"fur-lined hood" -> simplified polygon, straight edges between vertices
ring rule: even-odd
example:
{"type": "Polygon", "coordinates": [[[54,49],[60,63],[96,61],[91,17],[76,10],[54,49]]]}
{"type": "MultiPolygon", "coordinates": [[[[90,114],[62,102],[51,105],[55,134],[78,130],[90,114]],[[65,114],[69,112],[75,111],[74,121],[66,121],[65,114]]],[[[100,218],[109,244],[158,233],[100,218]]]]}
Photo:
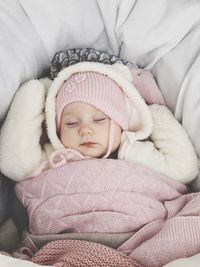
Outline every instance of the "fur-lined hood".
{"type": "Polygon", "coordinates": [[[64,148],[58,137],[56,132],[55,111],[55,99],[58,92],[63,83],[68,79],[74,74],[78,72],[96,72],[107,76],[116,82],[122,89],[124,93],[126,101],[127,111],[129,119],[129,126],[128,130],[127,135],[134,135],[134,140],[142,140],[148,137],[152,130],[152,122],[151,115],[149,109],[147,105],[137,90],[134,86],[132,82],[132,76],[128,67],[124,65],[117,63],[113,65],[107,65],[99,63],[83,62],[71,66],[61,71],[52,83],[48,91],[45,108],[46,121],[48,136],[50,140],[51,144],[55,150],[59,149],[64,148]]]}

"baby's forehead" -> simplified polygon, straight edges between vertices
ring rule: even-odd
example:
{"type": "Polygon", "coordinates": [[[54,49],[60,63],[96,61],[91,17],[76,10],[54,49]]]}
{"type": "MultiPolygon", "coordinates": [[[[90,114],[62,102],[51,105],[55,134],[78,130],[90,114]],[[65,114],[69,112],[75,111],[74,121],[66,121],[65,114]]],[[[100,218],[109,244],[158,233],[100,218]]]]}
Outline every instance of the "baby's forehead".
{"type": "Polygon", "coordinates": [[[103,114],[105,115],[102,111],[98,109],[94,106],[90,104],[83,102],[73,102],[65,106],[62,113],[63,116],[68,115],[77,115],[85,113],[96,114],[103,114]]]}

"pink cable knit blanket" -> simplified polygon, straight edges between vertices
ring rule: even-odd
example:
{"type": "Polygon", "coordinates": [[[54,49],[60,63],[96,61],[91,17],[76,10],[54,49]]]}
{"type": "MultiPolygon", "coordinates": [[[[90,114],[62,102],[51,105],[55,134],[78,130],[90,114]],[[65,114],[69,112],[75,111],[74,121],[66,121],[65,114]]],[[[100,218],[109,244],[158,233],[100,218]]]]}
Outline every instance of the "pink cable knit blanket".
{"type": "Polygon", "coordinates": [[[48,234],[64,232],[101,232],[105,233],[120,232],[131,232],[136,231],[146,224],[157,220],[166,218],[167,211],[163,201],[169,201],[180,197],[182,193],[186,192],[186,187],[150,169],[135,163],[122,160],[102,159],[88,159],[69,163],[58,168],[48,169],[37,176],[17,183],[16,188],[16,194],[28,211],[29,219],[29,229],[31,233],[38,234],[48,234]]]}
{"type": "Polygon", "coordinates": [[[192,194],[186,194],[186,187],[143,166],[134,163],[121,160],[102,159],[92,160],[88,159],[69,163],[54,169],[48,169],[36,177],[31,178],[18,183],[16,186],[16,192],[18,197],[22,202],[28,211],[30,222],[30,232],[38,234],[66,232],[135,232],[132,236],[119,247],[117,250],[123,252],[146,267],[160,267],[173,260],[184,257],[188,257],[200,252],[200,193],[192,194]]]}

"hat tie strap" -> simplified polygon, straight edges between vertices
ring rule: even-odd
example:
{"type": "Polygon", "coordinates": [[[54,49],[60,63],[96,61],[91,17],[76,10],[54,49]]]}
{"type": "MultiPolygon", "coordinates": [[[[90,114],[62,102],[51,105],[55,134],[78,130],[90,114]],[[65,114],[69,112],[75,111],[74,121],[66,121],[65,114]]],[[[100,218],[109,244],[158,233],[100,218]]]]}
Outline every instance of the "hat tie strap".
{"type": "Polygon", "coordinates": [[[107,158],[110,154],[111,153],[114,140],[115,128],[115,122],[112,120],[110,120],[110,125],[109,134],[109,138],[108,149],[106,153],[103,158],[107,158]]]}

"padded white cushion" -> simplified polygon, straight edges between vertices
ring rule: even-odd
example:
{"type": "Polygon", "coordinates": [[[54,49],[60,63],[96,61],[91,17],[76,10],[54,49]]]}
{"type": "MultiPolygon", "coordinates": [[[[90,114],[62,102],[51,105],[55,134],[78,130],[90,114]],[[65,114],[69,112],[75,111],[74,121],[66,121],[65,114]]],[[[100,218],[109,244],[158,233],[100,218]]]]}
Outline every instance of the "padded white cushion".
{"type": "Polygon", "coordinates": [[[0,253],[0,258],[1,266],[8,267],[36,267],[40,266],[47,267],[51,267],[48,265],[49,266],[45,265],[39,265],[32,262],[31,261],[23,260],[11,257],[12,256],[2,255],[0,253]]]}
{"type": "Polygon", "coordinates": [[[20,5],[16,0],[7,0],[1,1],[0,14],[0,34],[1,32],[0,41],[0,121],[3,119],[9,106],[14,94],[21,83],[34,77],[41,76],[44,70],[48,67],[49,61],[47,54],[41,40],[32,25],[31,22],[20,5]]]}
{"type": "Polygon", "coordinates": [[[196,254],[196,255],[186,258],[183,258],[175,260],[174,261],[163,266],[164,267],[199,267],[200,259],[200,254],[196,254]]]}
{"type": "MultiPolygon", "coordinates": [[[[32,1],[23,0],[19,0],[39,35],[45,47],[49,57],[51,60],[57,51],[68,48],[79,48],[90,47],[102,50],[108,50],[110,46],[108,40],[107,34],[104,28],[104,23],[101,16],[101,13],[98,7],[97,1],[91,0],[86,0],[82,1],[78,0],[48,0],[48,6],[45,1],[36,0],[32,1]]],[[[118,54],[118,50],[114,51],[118,54]]]]}

